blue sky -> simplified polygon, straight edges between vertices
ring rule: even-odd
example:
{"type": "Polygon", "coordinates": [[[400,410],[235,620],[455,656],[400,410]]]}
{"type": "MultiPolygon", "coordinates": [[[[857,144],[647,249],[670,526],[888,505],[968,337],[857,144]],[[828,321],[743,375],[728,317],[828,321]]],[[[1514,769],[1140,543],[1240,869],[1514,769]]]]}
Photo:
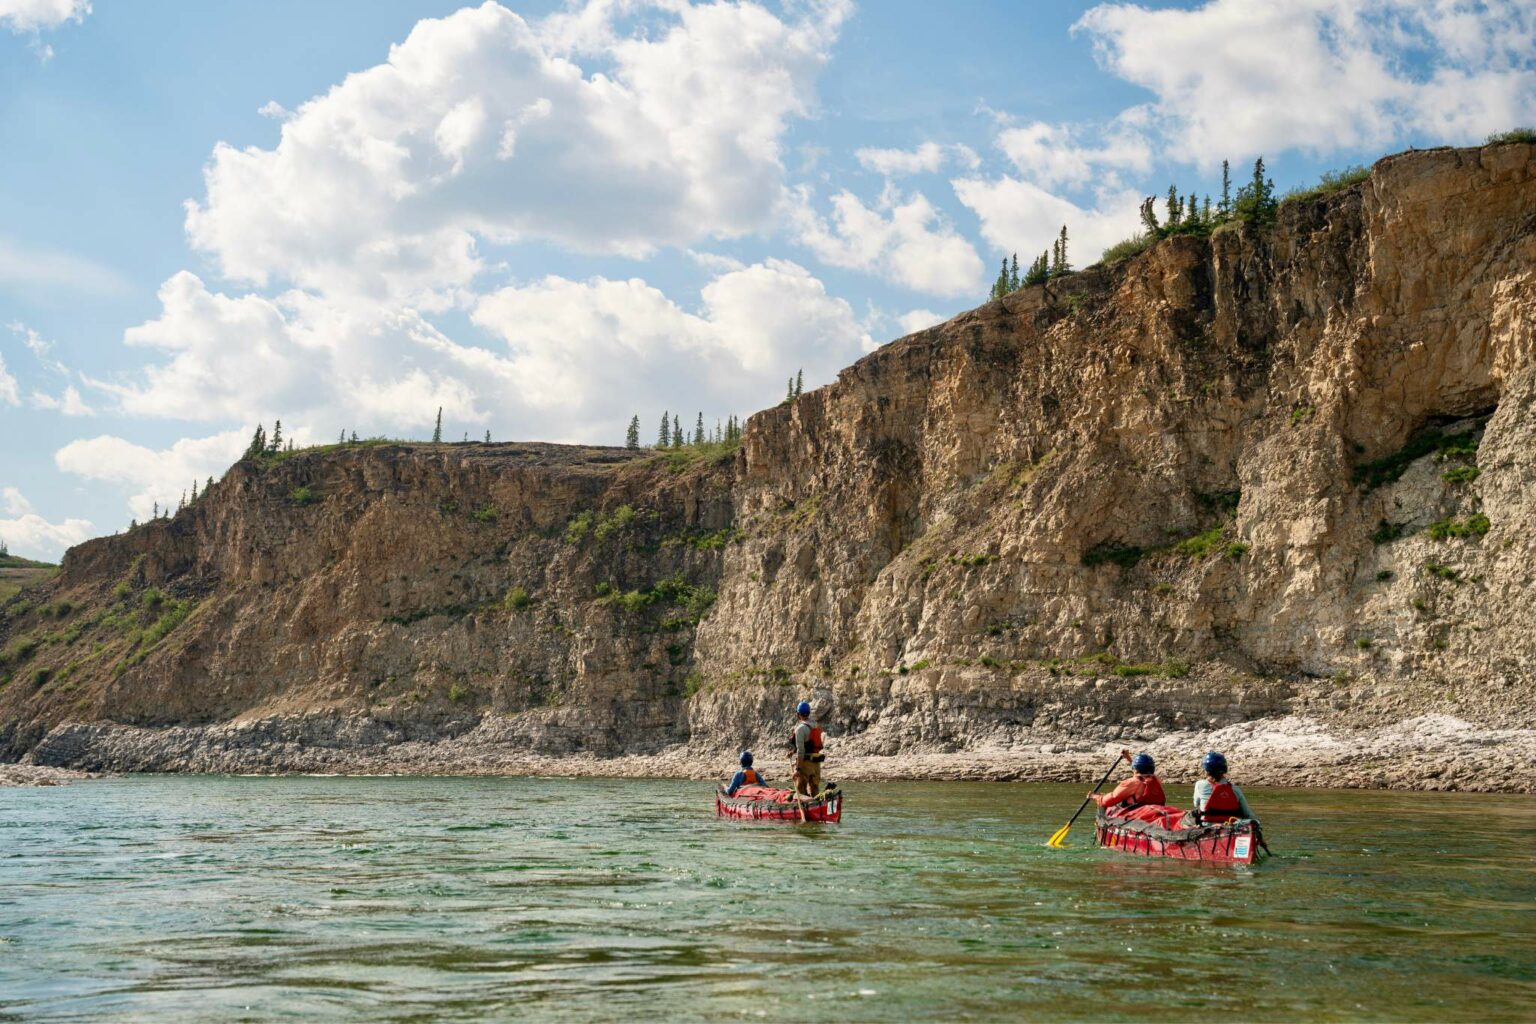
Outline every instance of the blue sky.
{"type": "Polygon", "coordinates": [[[0,0],[0,437],[0,535],[14,552],[51,559],[82,538],[119,529],[231,463],[256,423],[279,417],[300,440],[333,441],[339,432],[424,438],[440,405],[449,435],[617,443],[632,412],[650,435],[663,408],[713,420],[771,405],[798,367],[814,387],[875,346],[979,303],[1003,254],[1032,258],[1065,222],[1078,266],[1135,230],[1138,200],[1169,185],[1214,191],[1223,157],[1242,171],[1261,152],[1282,189],[1410,145],[1465,144],[1534,118],[1536,17],[1528,3],[1460,0],[1224,0],[1182,5],[801,0],[753,3],[618,0],[459,5],[388,0],[185,5],[73,0],[0,0]]]}

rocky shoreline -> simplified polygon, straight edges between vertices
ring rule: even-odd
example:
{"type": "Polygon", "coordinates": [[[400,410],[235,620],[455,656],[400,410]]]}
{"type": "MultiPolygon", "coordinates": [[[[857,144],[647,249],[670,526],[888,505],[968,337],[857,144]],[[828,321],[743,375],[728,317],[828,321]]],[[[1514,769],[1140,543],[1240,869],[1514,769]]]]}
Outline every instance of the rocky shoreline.
{"type": "Polygon", "coordinates": [[[30,764],[0,764],[0,788],[25,788],[55,786],[102,777],[99,773],[30,764]]]}
{"type": "MultiPolygon", "coordinates": [[[[1449,715],[1433,714],[1377,728],[1344,728],[1297,716],[1252,720],[1213,731],[1172,733],[1151,741],[1126,740],[1064,741],[948,751],[918,750],[887,754],[869,752],[855,737],[839,753],[836,738],[829,741],[829,776],[845,781],[922,780],[1042,782],[1092,781],[1124,745],[1154,754],[1164,780],[1175,786],[1194,783],[1200,754],[1213,747],[1226,752],[1241,783],[1263,786],[1525,793],[1536,791],[1526,767],[1536,758],[1536,728],[1483,728],[1449,715]]],[[[95,723],[63,726],[39,745],[33,756],[49,765],[0,765],[0,784],[43,785],[94,777],[95,773],[167,772],[176,773],[517,776],[704,779],[725,776],[734,764],[735,752],[680,744],[650,753],[605,757],[577,753],[557,755],[528,753],[508,741],[504,723],[490,719],[453,737],[383,742],[382,724],[357,716],[336,719],[305,716],[212,726],[148,728],[95,723]]],[[[787,767],[770,744],[759,744],[759,763],[771,779],[787,777],[787,767]]]]}

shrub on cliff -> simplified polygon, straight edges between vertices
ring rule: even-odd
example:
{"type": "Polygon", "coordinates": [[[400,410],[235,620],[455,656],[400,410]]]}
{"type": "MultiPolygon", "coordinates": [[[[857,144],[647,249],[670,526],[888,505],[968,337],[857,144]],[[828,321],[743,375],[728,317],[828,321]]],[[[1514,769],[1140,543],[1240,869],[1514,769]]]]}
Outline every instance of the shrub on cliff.
{"type": "Polygon", "coordinates": [[[1480,512],[1463,521],[1452,518],[1441,519],[1430,524],[1427,531],[1430,537],[1435,540],[1464,539],[1486,536],[1492,526],[1488,517],[1480,512]]]}
{"type": "Polygon", "coordinates": [[[1530,127],[1518,127],[1501,133],[1490,134],[1486,140],[1486,144],[1500,144],[1515,143],[1536,144],[1536,128],[1530,127]]]}

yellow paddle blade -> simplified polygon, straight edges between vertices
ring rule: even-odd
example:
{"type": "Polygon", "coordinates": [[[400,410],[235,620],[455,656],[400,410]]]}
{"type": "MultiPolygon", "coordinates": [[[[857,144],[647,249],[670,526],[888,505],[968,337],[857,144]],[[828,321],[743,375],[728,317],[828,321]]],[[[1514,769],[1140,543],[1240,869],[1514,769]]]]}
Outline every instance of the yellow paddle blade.
{"type": "Polygon", "coordinates": [[[1070,822],[1052,835],[1048,841],[1047,845],[1053,847],[1061,848],[1071,826],[1070,822]]]}

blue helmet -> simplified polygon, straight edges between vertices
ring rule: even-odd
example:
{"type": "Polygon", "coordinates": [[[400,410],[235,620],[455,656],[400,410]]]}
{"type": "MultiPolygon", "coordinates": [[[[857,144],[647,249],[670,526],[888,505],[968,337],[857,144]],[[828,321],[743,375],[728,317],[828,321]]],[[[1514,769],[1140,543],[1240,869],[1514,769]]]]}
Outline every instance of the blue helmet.
{"type": "Polygon", "coordinates": [[[751,751],[747,750],[740,753],[740,763],[743,768],[750,767],[753,763],[753,755],[751,751]]]}
{"type": "Polygon", "coordinates": [[[1143,752],[1136,755],[1133,759],[1131,763],[1132,770],[1139,774],[1153,774],[1155,770],[1155,766],[1153,758],[1148,754],[1143,752]]]}
{"type": "Polygon", "coordinates": [[[1227,762],[1223,754],[1213,751],[1205,754],[1202,763],[1202,768],[1207,774],[1218,777],[1225,775],[1228,770],[1227,762]]]}
{"type": "Polygon", "coordinates": [[[808,717],[811,712],[811,704],[807,701],[803,700],[798,705],[796,711],[799,716],[808,717]]]}

